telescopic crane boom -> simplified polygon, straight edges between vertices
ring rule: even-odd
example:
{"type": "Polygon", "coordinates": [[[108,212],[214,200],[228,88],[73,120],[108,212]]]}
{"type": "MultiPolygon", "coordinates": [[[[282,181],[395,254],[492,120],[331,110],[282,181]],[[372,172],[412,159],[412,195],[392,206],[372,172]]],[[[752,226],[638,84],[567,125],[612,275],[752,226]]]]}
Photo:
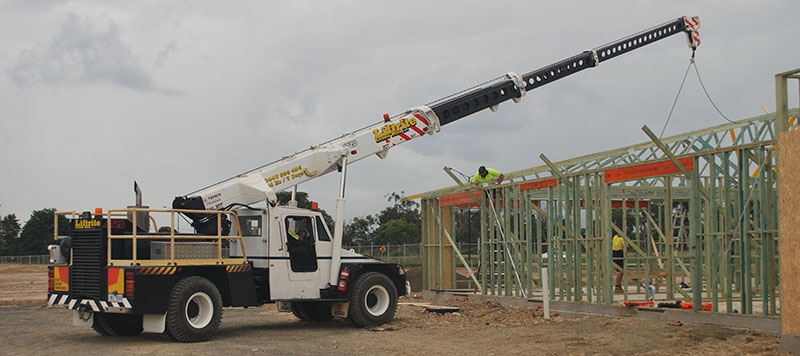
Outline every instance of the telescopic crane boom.
{"type": "Polygon", "coordinates": [[[141,206],[141,193],[136,184],[137,205],[128,209],[90,212],[55,212],[72,215],[70,236],[58,236],[60,219],[55,219],[54,237],[63,241],[50,247],[53,265],[48,267],[48,305],[71,309],[73,324],[90,327],[102,335],[131,336],[143,332],[158,333],[182,342],[205,341],[215,333],[221,322],[223,307],[248,307],[277,302],[279,311],[291,312],[302,321],[327,321],[335,317],[345,318],[358,327],[373,327],[390,321],[395,315],[399,297],[411,291],[404,271],[400,264],[385,262],[341,248],[345,205],[344,190],[348,165],[373,154],[383,158],[392,147],[439,131],[440,127],[487,108],[494,111],[506,100],[519,101],[528,91],[677,33],[685,32],[693,52],[698,45],[698,18],[683,17],[522,75],[512,73],[430,104],[414,108],[394,117],[386,115],[382,121],[184,196],[175,198],[172,210],[151,209],[141,206]],[[322,212],[290,206],[277,206],[275,192],[292,187],[335,170],[341,170],[341,181],[333,233],[324,221],[322,212]],[[165,229],[151,229],[147,224],[150,212],[170,214],[171,224],[165,229]],[[178,232],[175,226],[175,212],[184,214],[191,219],[195,232],[178,232]],[[248,206],[265,199],[270,203],[266,208],[248,206]],[[227,251],[223,252],[223,242],[227,242],[227,251]]]}
{"type": "MultiPolygon", "coordinates": [[[[228,209],[238,204],[248,205],[265,200],[274,205],[277,200],[275,193],[298,185],[336,170],[343,170],[347,165],[374,154],[384,159],[391,148],[416,138],[437,133],[442,126],[488,108],[495,112],[500,104],[508,100],[519,102],[526,92],[599,64],[623,54],[679,33],[684,32],[693,55],[700,43],[698,31],[700,25],[698,17],[681,17],[638,33],[580,53],[560,61],[522,75],[511,72],[489,83],[475,87],[440,101],[411,109],[402,114],[391,117],[385,115],[382,121],[323,143],[183,196],[174,198],[173,207],[181,209],[217,210],[228,209]]],[[[195,228],[203,229],[203,216],[187,214],[193,219],[195,228]]],[[[344,183],[340,192],[343,198],[344,183]]]]}

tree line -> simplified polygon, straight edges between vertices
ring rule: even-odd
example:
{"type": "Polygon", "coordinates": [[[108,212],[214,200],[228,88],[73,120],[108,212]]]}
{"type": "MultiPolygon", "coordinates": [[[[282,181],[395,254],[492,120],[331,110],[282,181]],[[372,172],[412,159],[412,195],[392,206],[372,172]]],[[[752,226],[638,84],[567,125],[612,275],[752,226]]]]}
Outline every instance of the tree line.
{"type": "MultiPolygon", "coordinates": [[[[356,217],[345,223],[343,231],[343,245],[376,244],[412,244],[420,242],[421,230],[419,202],[403,199],[403,192],[397,193],[393,192],[385,195],[388,206],[377,213],[356,217]]],[[[39,255],[48,253],[47,246],[56,243],[53,238],[55,208],[47,208],[34,211],[23,226],[15,214],[9,214],[0,219],[0,256],[25,255],[39,255]]],[[[295,198],[300,208],[311,208],[312,202],[306,192],[298,191],[295,198]]],[[[71,225],[66,217],[59,215],[59,235],[71,235],[71,225]]],[[[291,197],[291,192],[277,192],[279,205],[287,205],[291,197]]],[[[320,209],[325,221],[333,234],[334,220],[326,211],[320,209]]]]}
{"type": "MultiPolygon", "coordinates": [[[[49,208],[33,211],[31,215],[24,225],[20,225],[19,219],[13,213],[5,216],[0,219],[0,255],[6,256],[13,255],[39,255],[47,253],[47,246],[55,243],[54,238],[54,214],[57,209],[49,208]]],[[[71,233],[71,227],[67,219],[62,214],[59,218],[59,234],[63,235],[67,235],[71,233]]]]}
{"type": "MultiPolygon", "coordinates": [[[[419,203],[404,199],[402,190],[400,193],[392,192],[384,196],[389,205],[378,213],[355,217],[344,224],[342,242],[344,246],[378,244],[411,244],[420,242],[421,230],[419,203]]],[[[312,203],[306,192],[297,191],[295,198],[300,208],[311,208],[312,203]]],[[[332,234],[335,221],[325,210],[319,209],[332,234]]],[[[278,192],[278,204],[285,205],[291,198],[291,192],[278,192]]]]}

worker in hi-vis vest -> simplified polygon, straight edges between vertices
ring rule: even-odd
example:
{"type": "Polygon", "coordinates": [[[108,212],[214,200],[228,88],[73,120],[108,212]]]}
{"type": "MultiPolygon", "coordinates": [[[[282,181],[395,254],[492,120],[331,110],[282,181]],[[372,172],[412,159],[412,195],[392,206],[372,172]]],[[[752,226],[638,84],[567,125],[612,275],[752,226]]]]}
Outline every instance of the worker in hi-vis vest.
{"type": "MultiPolygon", "coordinates": [[[[623,238],[618,234],[614,234],[612,240],[612,257],[613,263],[617,265],[620,269],[624,269],[624,250],[626,249],[627,245],[623,238]]],[[[618,270],[616,274],[614,292],[616,294],[620,294],[624,293],[624,289],[622,288],[623,270],[618,270]]]]}
{"type": "Polygon", "coordinates": [[[302,235],[299,235],[290,229],[286,231],[288,232],[288,234],[297,241],[302,241],[303,239],[302,235]]]}
{"type": "Polygon", "coordinates": [[[496,184],[500,184],[504,178],[504,174],[496,170],[491,168],[487,168],[484,166],[480,166],[476,175],[471,179],[471,183],[476,184],[480,184],[496,180],[496,184]]]}

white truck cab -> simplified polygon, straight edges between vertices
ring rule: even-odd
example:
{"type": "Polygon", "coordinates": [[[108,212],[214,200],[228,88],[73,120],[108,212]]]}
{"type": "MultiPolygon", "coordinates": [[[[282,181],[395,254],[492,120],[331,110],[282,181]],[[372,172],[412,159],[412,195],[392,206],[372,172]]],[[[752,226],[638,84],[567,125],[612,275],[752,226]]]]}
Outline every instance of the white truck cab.
{"type": "MultiPolygon", "coordinates": [[[[320,290],[330,287],[328,277],[330,273],[333,246],[332,241],[333,234],[325,223],[322,214],[317,211],[291,207],[277,206],[266,209],[242,209],[237,212],[243,244],[231,239],[230,256],[233,258],[246,256],[256,270],[264,269],[268,271],[270,286],[270,300],[287,300],[320,299],[320,290]],[[244,244],[244,254],[240,245],[244,244]]],[[[342,264],[353,263],[383,263],[348,250],[340,249],[342,264]]]]}

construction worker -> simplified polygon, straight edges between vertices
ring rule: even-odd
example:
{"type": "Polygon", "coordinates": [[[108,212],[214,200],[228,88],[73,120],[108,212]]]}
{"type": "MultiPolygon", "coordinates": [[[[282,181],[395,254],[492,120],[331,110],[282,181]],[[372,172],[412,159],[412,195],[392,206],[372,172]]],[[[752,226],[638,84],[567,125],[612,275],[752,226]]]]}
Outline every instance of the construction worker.
{"type": "Polygon", "coordinates": [[[500,184],[504,179],[504,175],[503,173],[491,168],[487,168],[484,166],[480,166],[476,175],[471,179],[471,183],[478,185],[496,180],[496,184],[500,184]]]}
{"type": "Polygon", "coordinates": [[[299,235],[290,229],[287,229],[288,234],[297,241],[302,241],[303,239],[304,238],[300,235],[299,235]]]}
{"type": "MultiPolygon", "coordinates": [[[[612,240],[612,260],[620,269],[624,269],[624,251],[626,247],[626,243],[622,237],[615,233],[612,240]]],[[[614,294],[621,294],[625,292],[622,287],[623,271],[618,270],[616,276],[615,281],[614,294]]]]}

